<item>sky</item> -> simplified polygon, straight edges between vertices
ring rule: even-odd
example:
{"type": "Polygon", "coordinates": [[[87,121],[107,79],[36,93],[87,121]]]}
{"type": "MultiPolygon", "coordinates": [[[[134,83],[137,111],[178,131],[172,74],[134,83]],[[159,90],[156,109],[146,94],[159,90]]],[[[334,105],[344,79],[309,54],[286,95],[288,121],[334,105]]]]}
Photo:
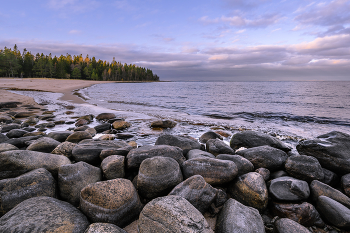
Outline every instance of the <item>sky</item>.
{"type": "Polygon", "coordinates": [[[116,61],[149,68],[164,81],[305,81],[322,80],[350,81],[350,0],[327,0],[323,1],[299,0],[181,0],[174,1],[158,0],[97,0],[12,0],[2,1],[0,9],[0,48],[17,46],[21,51],[25,48],[34,54],[39,53],[58,55],[65,54],[89,56],[98,59],[112,61],[114,56],[116,61]]]}

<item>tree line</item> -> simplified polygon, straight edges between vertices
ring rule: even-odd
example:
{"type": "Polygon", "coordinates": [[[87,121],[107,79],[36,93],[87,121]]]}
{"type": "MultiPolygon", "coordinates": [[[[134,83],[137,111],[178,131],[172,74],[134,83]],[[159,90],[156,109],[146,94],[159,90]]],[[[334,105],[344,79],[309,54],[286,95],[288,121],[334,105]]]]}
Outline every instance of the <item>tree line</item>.
{"type": "Polygon", "coordinates": [[[90,58],[87,54],[85,58],[81,55],[83,54],[71,56],[70,54],[52,57],[51,52],[48,56],[38,52],[35,56],[30,52],[24,49],[22,53],[19,51],[16,44],[13,49],[5,47],[3,50],[0,50],[0,77],[14,77],[29,78],[40,77],[64,79],[77,79],[92,80],[115,81],[159,81],[159,77],[155,74],[153,74],[152,70],[137,66],[133,64],[124,64],[115,61],[115,58],[110,62],[99,60],[97,61],[95,57],[90,58]]]}

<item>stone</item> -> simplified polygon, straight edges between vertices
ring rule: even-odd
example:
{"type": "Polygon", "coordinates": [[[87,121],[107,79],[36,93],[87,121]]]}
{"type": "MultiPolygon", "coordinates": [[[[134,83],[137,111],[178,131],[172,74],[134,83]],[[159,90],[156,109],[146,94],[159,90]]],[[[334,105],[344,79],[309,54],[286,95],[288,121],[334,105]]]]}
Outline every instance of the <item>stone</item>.
{"type": "Polygon", "coordinates": [[[138,223],[138,233],[171,232],[192,232],[209,233],[213,233],[213,231],[201,213],[185,199],[179,196],[169,195],[171,196],[160,197],[153,200],[146,205],[141,211],[138,223]]]}
{"type": "Polygon", "coordinates": [[[143,207],[136,190],[131,181],[123,178],[113,179],[114,180],[103,181],[88,185],[81,191],[80,200],[80,210],[89,218],[91,222],[103,222],[115,224],[120,227],[124,227],[138,217],[143,207]]]}
{"type": "Polygon", "coordinates": [[[214,132],[218,134],[223,137],[227,138],[232,136],[232,134],[226,131],[222,130],[215,130],[214,132]]]}
{"type": "Polygon", "coordinates": [[[111,134],[103,134],[102,136],[98,137],[98,140],[114,140],[116,138],[115,135],[111,134]]]}
{"type": "Polygon", "coordinates": [[[282,219],[278,219],[275,223],[275,226],[277,233],[311,233],[307,228],[296,222],[288,218],[280,218],[282,219]]]}
{"type": "Polygon", "coordinates": [[[107,180],[119,178],[124,178],[125,176],[125,168],[124,170],[125,164],[125,158],[124,156],[116,155],[111,155],[103,160],[101,164],[101,168],[104,176],[107,180]]]}
{"type": "Polygon", "coordinates": [[[39,168],[14,178],[0,180],[0,216],[6,213],[18,204],[25,200],[33,197],[42,196],[56,197],[56,181],[52,176],[50,172],[43,168],[39,168]]]}
{"type": "Polygon", "coordinates": [[[96,116],[96,120],[102,121],[116,118],[116,115],[113,113],[100,113],[100,114],[96,116]]]}
{"type": "Polygon", "coordinates": [[[37,124],[39,122],[39,118],[38,120],[37,116],[33,116],[31,117],[30,117],[26,120],[23,122],[32,126],[37,124]]]}
{"type": "Polygon", "coordinates": [[[43,120],[49,120],[55,118],[56,116],[52,114],[44,114],[38,117],[40,118],[38,119],[43,120]]]}
{"type": "Polygon", "coordinates": [[[85,131],[77,131],[73,133],[67,137],[66,141],[70,142],[77,143],[85,139],[92,139],[92,138],[91,134],[85,131]]]}
{"type": "Polygon", "coordinates": [[[15,114],[14,117],[17,118],[22,118],[29,117],[35,114],[34,112],[19,112],[15,114]]]}
{"type": "Polygon", "coordinates": [[[155,156],[151,158],[146,159],[141,163],[137,179],[137,187],[140,195],[148,199],[153,199],[157,197],[166,195],[177,185],[183,181],[183,178],[180,167],[176,160],[166,157],[155,156]]]}
{"type": "Polygon", "coordinates": [[[211,205],[215,200],[218,190],[214,188],[209,184],[205,181],[203,177],[199,175],[195,175],[182,182],[172,189],[169,195],[173,195],[180,196],[184,198],[188,201],[198,210],[203,214],[211,205]]]}
{"type": "Polygon", "coordinates": [[[244,232],[265,233],[264,223],[262,218],[259,213],[255,208],[248,207],[235,200],[230,198],[230,199],[226,201],[217,218],[215,233],[238,232],[244,232]]]}
{"type": "Polygon", "coordinates": [[[241,147],[249,148],[267,145],[284,151],[287,152],[291,150],[292,149],[278,139],[267,134],[262,133],[248,130],[233,135],[230,142],[230,146],[235,150],[239,149],[241,147]]]}
{"type": "Polygon", "coordinates": [[[19,104],[23,104],[20,102],[0,102],[0,109],[3,108],[16,108],[19,104]]]}
{"type": "Polygon", "coordinates": [[[136,135],[135,134],[129,133],[117,133],[116,136],[118,139],[127,139],[132,138],[136,135]]]}
{"type": "Polygon", "coordinates": [[[131,123],[124,121],[115,121],[112,123],[112,127],[117,130],[123,130],[129,128],[131,125],[131,123]]]}
{"type": "Polygon", "coordinates": [[[155,145],[163,145],[176,146],[182,149],[183,150],[183,154],[185,155],[187,154],[189,150],[196,149],[201,149],[201,145],[197,140],[186,137],[181,136],[169,135],[162,135],[158,137],[155,143],[155,145]]]}
{"type": "Polygon", "coordinates": [[[293,177],[310,182],[314,180],[317,180],[322,181],[324,178],[324,173],[322,168],[320,164],[316,158],[310,156],[300,155],[293,155],[287,158],[285,165],[285,169],[288,174],[293,177]]]}
{"type": "Polygon", "coordinates": [[[267,181],[270,179],[270,171],[268,169],[264,168],[258,168],[260,169],[256,169],[255,172],[260,174],[266,182],[267,181]]]}
{"type": "Polygon", "coordinates": [[[75,124],[76,127],[78,127],[86,125],[90,123],[90,121],[83,119],[78,119],[75,124]]]}
{"type": "Polygon", "coordinates": [[[5,135],[1,133],[0,134],[0,143],[6,142],[6,141],[10,139],[5,135]]]}
{"type": "Polygon", "coordinates": [[[274,148],[270,146],[260,146],[256,147],[243,150],[237,152],[237,154],[242,156],[247,159],[254,165],[255,169],[261,168],[266,168],[270,170],[271,171],[275,171],[285,167],[284,166],[284,165],[288,157],[288,155],[283,151],[279,149],[274,148]]]}
{"type": "Polygon", "coordinates": [[[68,142],[64,142],[60,144],[50,153],[55,154],[63,155],[70,159],[72,156],[72,152],[73,148],[77,145],[74,143],[68,142]]]}
{"type": "Polygon", "coordinates": [[[237,176],[238,172],[237,167],[234,162],[225,160],[214,159],[210,158],[196,158],[185,161],[182,165],[182,169],[184,178],[186,179],[194,175],[200,175],[204,178],[206,182],[212,185],[218,185],[227,183],[233,180],[237,176]]]}
{"type": "Polygon", "coordinates": [[[50,153],[61,143],[49,137],[42,137],[36,140],[27,147],[27,150],[43,152],[48,153],[50,153]]]}
{"type": "Polygon", "coordinates": [[[16,148],[18,147],[11,145],[13,144],[4,143],[0,143],[0,153],[3,152],[13,150],[17,150],[20,148],[16,148]]]}
{"type": "Polygon", "coordinates": [[[322,182],[333,187],[335,187],[339,184],[340,180],[339,176],[335,173],[327,169],[323,168],[322,168],[324,175],[324,179],[320,182],[322,182]]]}
{"type": "Polygon", "coordinates": [[[189,159],[205,157],[211,158],[215,158],[216,157],[212,154],[208,152],[202,150],[196,149],[192,149],[194,150],[190,150],[187,154],[186,157],[189,161],[189,159]]]}
{"type": "Polygon", "coordinates": [[[61,155],[56,155],[52,154],[26,150],[11,150],[13,151],[8,151],[0,153],[0,179],[9,178],[15,177],[35,169],[40,168],[44,168],[51,172],[54,177],[57,177],[58,170],[61,165],[71,164],[70,160],[66,157],[61,155]]]}
{"type": "Polygon", "coordinates": [[[36,140],[38,139],[42,137],[43,136],[37,135],[39,136],[29,136],[18,138],[13,138],[6,141],[6,143],[11,144],[19,148],[27,147],[27,143],[30,143],[28,142],[36,140]]]}
{"type": "Polygon", "coordinates": [[[77,131],[85,131],[90,128],[89,126],[85,125],[81,126],[79,126],[75,128],[74,129],[75,133],[77,131]]]}
{"type": "Polygon", "coordinates": [[[233,149],[226,144],[226,143],[219,139],[211,139],[206,142],[206,150],[216,156],[216,155],[221,154],[233,154],[235,153],[233,149]]]}
{"type": "Polygon", "coordinates": [[[332,171],[336,173],[345,174],[350,173],[350,156],[349,152],[350,144],[350,135],[341,132],[333,131],[332,132],[319,136],[315,139],[311,140],[305,140],[300,142],[296,147],[300,155],[302,154],[314,157],[320,162],[321,166],[332,171]]]}
{"type": "Polygon", "coordinates": [[[5,133],[8,132],[13,129],[20,129],[21,127],[21,125],[20,124],[12,123],[11,124],[3,125],[1,129],[1,133],[5,133]]]}
{"type": "Polygon", "coordinates": [[[96,130],[96,133],[100,133],[104,131],[109,130],[111,128],[111,124],[109,123],[105,123],[98,125],[93,128],[96,130]]]}
{"type": "Polygon", "coordinates": [[[218,139],[223,140],[222,136],[219,134],[212,131],[209,131],[207,132],[202,135],[201,136],[199,139],[200,142],[202,143],[206,143],[208,140],[213,139],[218,139]]]}
{"type": "Polygon", "coordinates": [[[150,158],[157,156],[169,157],[175,159],[180,165],[186,160],[184,156],[183,157],[183,152],[179,147],[164,145],[156,145],[154,146],[148,145],[134,149],[130,150],[130,151],[127,155],[127,168],[130,169],[135,169],[139,168],[140,165],[145,159],[150,158]]]}
{"type": "Polygon", "coordinates": [[[251,172],[240,176],[232,182],[230,184],[228,189],[228,193],[236,200],[240,202],[245,205],[250,206],[259,210],[260,211],[264,210],[267,206],[268,202],[268,190],[265,181],[261,175],[255,172],[251,172]]]}
{"type": "Polygon", "coordinates": [[[32,136],[46,136],[46,134],[47,133],[38,131],[36,132],[30,132],[23,135],[23,137],[32,136]]]}
{"type": "Polygon", "coordinates": [[[20,129],[14,129],[10,130],[6,135],[8,138],[17,138],[21,137],[27,133],[28,133],[27,131],[20,129]]]}
{"type": "Polygon", "coordinates": [[[89,226],[84,233],[127,233],[126,231],[119,227],[113,224],[107,223],[94,223],[90,225],[89,226]]]}
{"type": "Polygon", "coordinates": [[[95,129],[93,128],[87,128],[85,131],[91,134],[92,137],[94,137],[97,133],[95,129]]]}
{"type": "Polygon", "coordinates": [[[150,127],[153,128],[173,128],[175,127],[177,123],[173,121],[169,120],[157,120],[152,122],[150,127]]]}
{"type": "Polygon", "coordinates": [[[308,183],[305,181],[299,180],[291,177],[285,176],[283,177],[282,177],[271,180],[269,188],[269,192],[272,196],[275,199],[279,201],[299,201],[306,200],[310,195],[310,191],[308,183]]]}
{"type": "Polygon", "coordinates": [[[80,162],[73,164],[69,164],[61,166],[58,171],[58,183],[59,193],[62,199],[62,200],[66,201],[75,206],[79,206],[80,197],[80,193],[82,189],[86,186],[97,182],[102,180],[102,175],[100,169],[84,162],[80,162]]]}
{"type": "Polygon", "coordinates": [[[47,136],[57,141],[62,142],[66,141],[67,137],[74,133],[70,131],[53,131],[55,132],[50,132],[47,136]]]}
{"type": "Polygon", "coordinates": [[[93,121],[94,117],[92,114],[87,115],[83,116],[82,116],[78,118],[78,120],[82,119],[86,120],[90,122],[93,121]]]}
{"type": "MultiPolygon", "coordinates": [[[[341,182],[342,190],[343,188],[345,194],[349,197],[350,197],[350,173],[348,174],[347,174],[341,177],[341,182]]],[[[1,147],[1,143],[0,145],[1,147]]],[[[0,150],[1,152],[1,148],[0,150]]]]}
{"type": "Polygon", "coordinates": [[[7,114],[0,114],[0,122],[8,124],[13,122],[13,120],[12,116],[11,116],[7,114]]]}
{"type": "Polygon", "coordinates": [[[77,233],[84,232],[89,225],[89,221],[87,219],[77,208],[66,202],[50,197],[40,196],[42,197],[33,197],[22,202],[12,209],[6,214],[0,218],[0,232],[58,232],[77,233]]]}
{"type": "Polygon", "coordinates": [[[274,179],[285,176],[289,176],[287,172],[283,170],[278,170],[280,171],[277,171],[270,173],[270,178],[271,180],[274,179]]]}
{"type": "Polygon", "coordinates": [[[254,171],[254,166],[250,161],[243,157],[239,155],[224,154],[220,154],[216,156],[216,159],[227,160],[229,160],[235,163],[238,169],[238,173],[237,176],[238,176],[254,171]]]}
{"type": "Polygon", "coordinates": [[[127,154],[134,148],[132,147],[128,145],[129,146],[121,147],[123,148],[113,149],[105,149],[101,151],[100,155],[100,159],[103,160],[109,156],[112,155],[116,155],[127,156],[127,154]]]}

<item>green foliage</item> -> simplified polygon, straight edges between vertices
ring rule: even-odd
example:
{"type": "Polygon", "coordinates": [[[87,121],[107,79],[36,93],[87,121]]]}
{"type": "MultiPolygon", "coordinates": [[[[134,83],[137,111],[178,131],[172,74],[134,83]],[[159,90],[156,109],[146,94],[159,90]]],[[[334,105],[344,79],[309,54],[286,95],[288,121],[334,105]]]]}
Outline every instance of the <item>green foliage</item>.
{"type": "Polygon", "coordinates": [[[24,49],[22,55],[15,44],[14,50],[6,48],[0,51],[0,77],[21,77],[25,78],[36,77],[41,77],[65,79],[73,78],[72,79],[96,80],[117,81],[159,81],[159,77],[152,72],[151,70],[131,64],[116,62],[114,56],[112,62],[110,63],[106,61],[99,60],[97,61],[95,57],[89,58],[88,54],[84,59],[82,54],[72,56],[68,54],[52,58],[51,54],[47,55],[37,53],[35,56],[25,49],[24,49]]]}

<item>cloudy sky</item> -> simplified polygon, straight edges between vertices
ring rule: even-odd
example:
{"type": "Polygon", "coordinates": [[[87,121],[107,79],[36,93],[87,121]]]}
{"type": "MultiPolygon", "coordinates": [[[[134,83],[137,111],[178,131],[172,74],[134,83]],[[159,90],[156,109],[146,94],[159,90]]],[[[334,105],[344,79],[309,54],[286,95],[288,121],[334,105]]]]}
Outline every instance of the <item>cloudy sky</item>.
{"type": "Polygon", "coordinates": [[[60,55],[68,53],[72,55],[94,56],[98,59],[110,61],[115,57],[118,62],[135,64],[152,69],[162,80],[185,81],[199,80],[222,81],[295,80],[350,80],[350,0],[326,0],[322,1],[300,0],[182,0],[175,1],[155,0],[95,0],[13,0],[2,2],[0,10],[0,47],[13,47],[16,43],[21,51],[25,48],[33,53],[60,55]]]}

